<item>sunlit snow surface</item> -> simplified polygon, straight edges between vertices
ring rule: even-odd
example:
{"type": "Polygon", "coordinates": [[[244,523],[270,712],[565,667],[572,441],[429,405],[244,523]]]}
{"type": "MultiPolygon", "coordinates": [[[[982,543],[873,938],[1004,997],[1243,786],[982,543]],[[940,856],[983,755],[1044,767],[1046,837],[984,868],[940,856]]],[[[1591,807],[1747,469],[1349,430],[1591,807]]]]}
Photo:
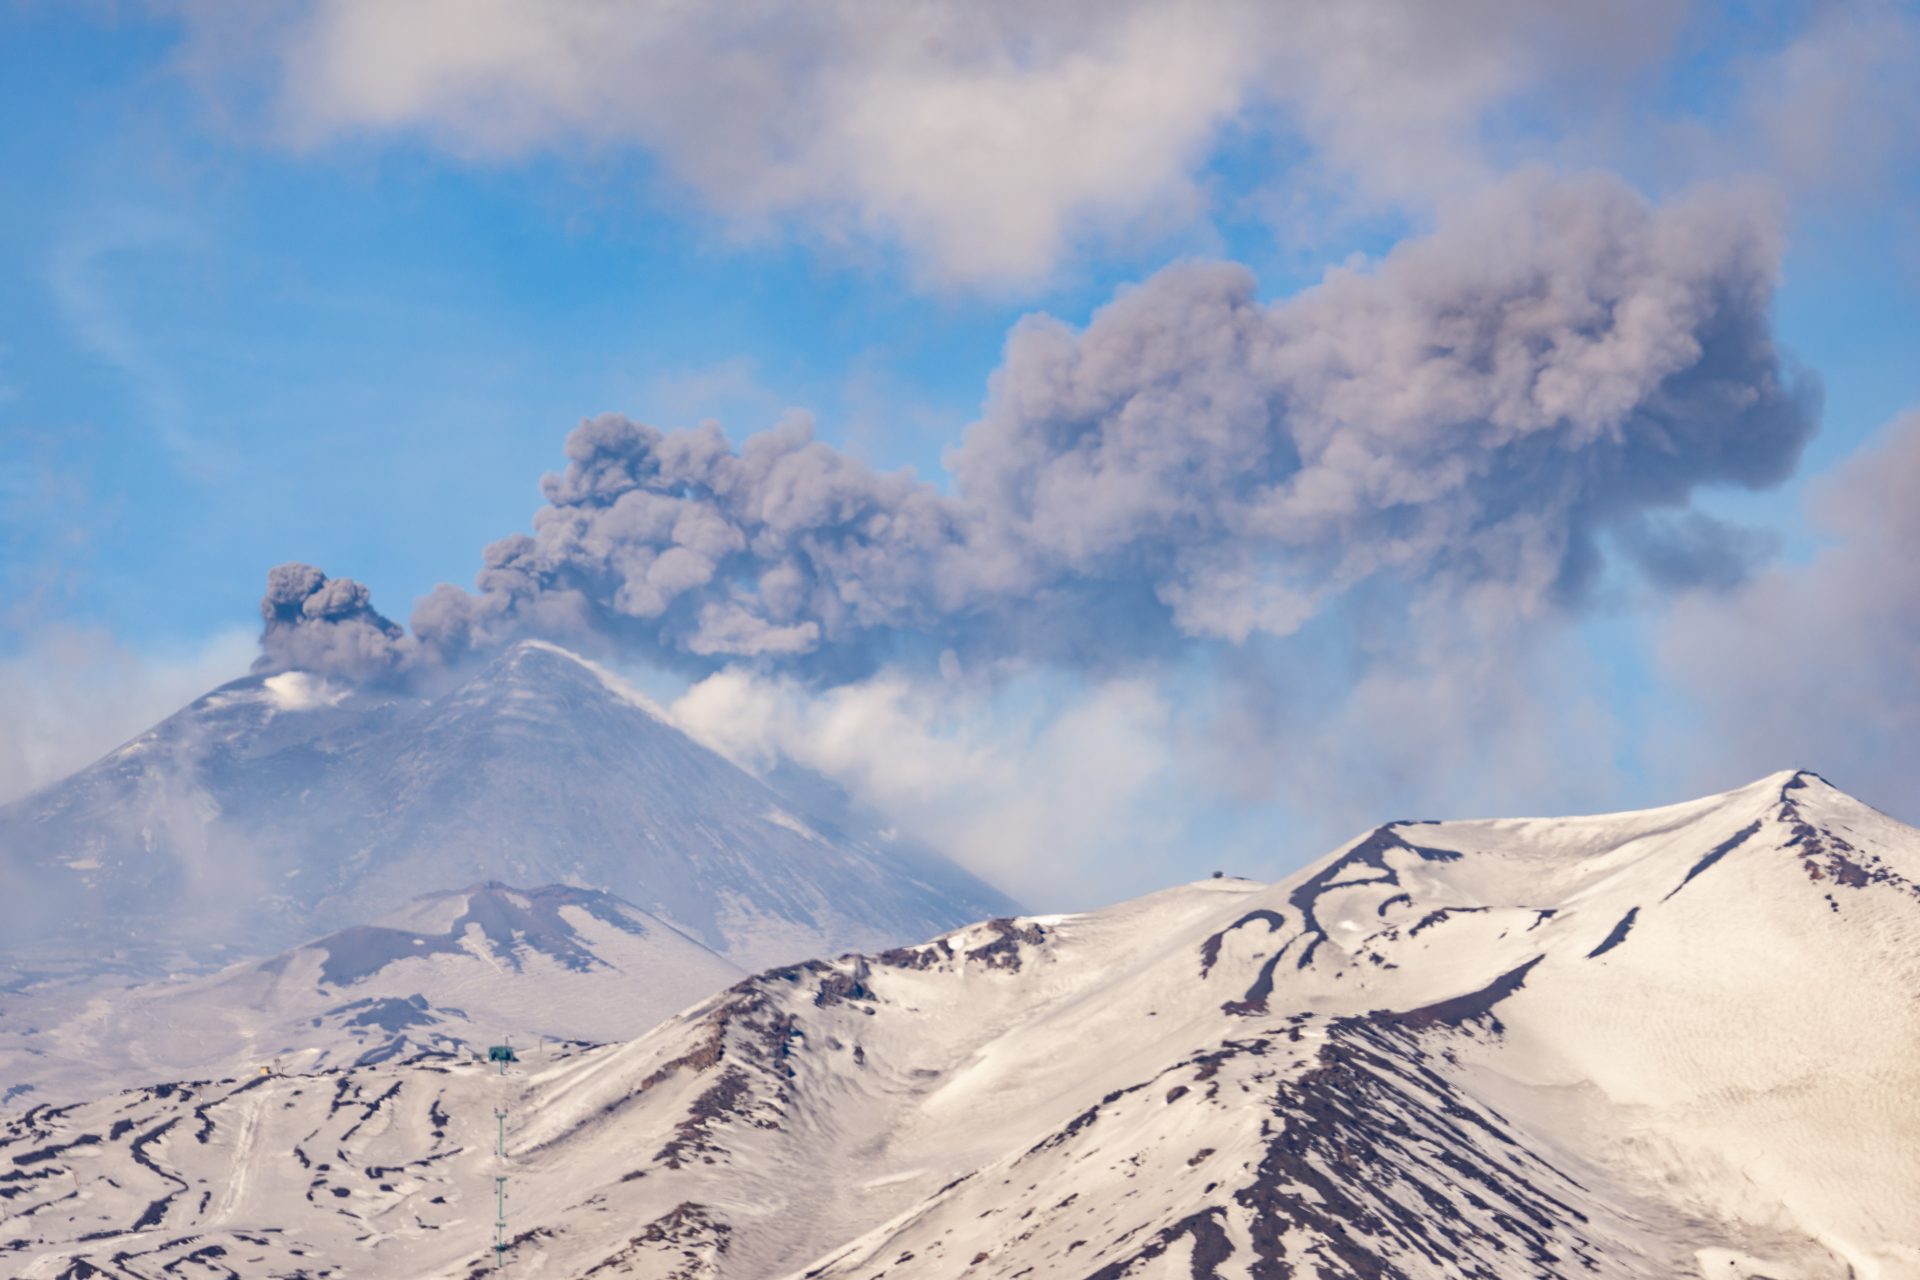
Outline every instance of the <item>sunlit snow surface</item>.
{"type": "Polygon", "coordinates": [[[142,1090],[11,1119],[0,1137],[0,1272],[24,1275],[447,1277],[486,1274],[495,1175],[509,1177],[510,1275],[549,1277],[1502,1277],[1902,1277],[1920,1275],[1920,836],[1805,775],[1782,774],[1722,797],[1656,811],[1589,819],[1390,825],[1275,886],[1211,880],[1087,915],[989,922],[915,948],[765,972],[622,1046],[535,1054],[504,1078],[465,1058],[431,1055],[350,1070],[142,1090]],[[507,1158],[494,1157],[494,1108],[507,1108],[507,1158]]]}

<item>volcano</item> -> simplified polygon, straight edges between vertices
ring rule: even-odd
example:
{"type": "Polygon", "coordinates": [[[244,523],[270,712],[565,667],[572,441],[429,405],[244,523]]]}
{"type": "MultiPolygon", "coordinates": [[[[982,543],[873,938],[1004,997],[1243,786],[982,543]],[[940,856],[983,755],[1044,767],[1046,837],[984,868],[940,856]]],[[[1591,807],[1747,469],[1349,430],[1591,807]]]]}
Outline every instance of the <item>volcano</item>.
{"type": "Polygon", "coordinates": [[[551,644],[521,642],[456,687],[432,698],[335,687],[306,672],[251,676],[220,687],[75,776],[0,809],[0,918],[7,941],[0,958],[21,977],[115,969],[144,977],[279,950],[319,934],[377,918],[420,895],[494,881],[528,886],[567,885],[614,894],[747,970],[818,954],[890,946],[1014,908],[1004,896],[937,853],[863,820],[825,780],[786,770],[797,785],[774,786],[697,743],[603,669],[551,644]]]}

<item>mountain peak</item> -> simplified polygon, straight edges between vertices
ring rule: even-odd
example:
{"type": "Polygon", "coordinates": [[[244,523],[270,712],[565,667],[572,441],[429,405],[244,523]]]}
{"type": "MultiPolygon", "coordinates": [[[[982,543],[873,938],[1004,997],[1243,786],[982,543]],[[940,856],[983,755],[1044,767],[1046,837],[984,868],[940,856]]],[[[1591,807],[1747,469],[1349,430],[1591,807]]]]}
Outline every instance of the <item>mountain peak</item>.
{"type": "Polygon", "coordinates": [[[523,638],[502,650],[467,682],[467,686],[482,687],[508,686],[532,690],[566,688],[603,697],[638,711],[664,724],[670,723],[664,709],[609,669],[581,655],[549,641],[523,638]]]}
{"type": "Polygon", "coordinates": [[[512,668],[525,664],[547,662],[592,673],[596,670],[595,665],[581,655],[554,642],[538,639],[524,638],[508,645],[497,654],[489,665],[500,668],[512,668]]]}
{"type": "MultiPolygon", "coordinates": [[[[585,885],[613,892],[748,968],[822,952],[889,945],[1011,908],[1005,898],[932,851],[890,838],[819,788],[758,778],[693,740],[614,673],[555,644],[525,640],[502,651],[458,686],[433,698],[346,694],[281,673],[239,681],[198,700],[126,751],[0,812],[0,871],[46,906],[28,926],[83,968],[133,939],[146,958],[127,957],[128,966],[178,968],[211,938],[248,950],[275,951],[300,938],[378,916],[427,889],[488,882],[585,885]]],[[[25,926],[6,940],[17,944],[32,936],[25,926]]]]}

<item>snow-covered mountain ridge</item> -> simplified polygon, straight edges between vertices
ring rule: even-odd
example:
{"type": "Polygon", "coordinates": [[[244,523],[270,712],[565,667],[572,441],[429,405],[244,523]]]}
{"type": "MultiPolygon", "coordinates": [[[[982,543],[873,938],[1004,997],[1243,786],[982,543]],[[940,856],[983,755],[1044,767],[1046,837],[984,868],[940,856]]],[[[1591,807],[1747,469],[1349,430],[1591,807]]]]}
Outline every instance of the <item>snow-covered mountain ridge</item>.
{"type": "Polygon", "coordinates": [[[775,1277],[1559,1277],[1900,1278],[1920,1275],[1920,886],[1920,835],[1804,774],[1781,774],[1723,796],[1649,812],[1580,819],[1388,824],[1275,886],[1208,880],[1086,915],[991,920],[914,947],[772,969],[628,1043],[533,1061],[503,1078],[456,1058],[427,1056],[326,1075],[138,1091],[80,1107],[36,1110],[0,1133],[0,1190],[10,1210],[0,1252],[23,1276],[203,1274],[420,1277],[484,1275],[496,1174],[510,1178],[511,1270],[525,1276],[775,1277]],[[505,1159],[492,1155],[494,1107],[508,1111],[505,1159]]]}
{"type": "Polygon", "coordinates": [[[0,1007],[0,1105],[17,1112],[30,1102],[64,1102],[134,1085],[227,1073],[250,1074],[265,1065],[289,1073],[389,1060],[430,1049],[461,1051],[509,1040],[524,1044],[546,1037],[603,1043],[634,1038],[664,1018],[745,976],[736,966],[656,918],[609,894],[559,885],[523,890],[491,882],[455,892],[425,895],[377,922],[350,927],[265,959],[241,962],[210,976],[102,990],[76,1003],[64,987],[11,994],[0,1007]]]}

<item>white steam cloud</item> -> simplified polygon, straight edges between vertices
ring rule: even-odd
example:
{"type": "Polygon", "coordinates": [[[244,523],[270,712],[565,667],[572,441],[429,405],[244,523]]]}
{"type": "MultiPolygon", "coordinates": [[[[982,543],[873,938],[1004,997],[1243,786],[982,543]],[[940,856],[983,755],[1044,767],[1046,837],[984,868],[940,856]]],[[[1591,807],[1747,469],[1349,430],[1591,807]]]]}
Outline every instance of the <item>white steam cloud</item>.
{"type": "Polygon", "coordinates": [[[244,629],[221,633],[192,648],[166,653],[140,652],[93,628],[56,627],[41,631],[32,644],[0,657],[0,788],[2,804],[66,775],[134,737],[194,697],[244,671],[253,652],[254,640],[244,629]]]}

